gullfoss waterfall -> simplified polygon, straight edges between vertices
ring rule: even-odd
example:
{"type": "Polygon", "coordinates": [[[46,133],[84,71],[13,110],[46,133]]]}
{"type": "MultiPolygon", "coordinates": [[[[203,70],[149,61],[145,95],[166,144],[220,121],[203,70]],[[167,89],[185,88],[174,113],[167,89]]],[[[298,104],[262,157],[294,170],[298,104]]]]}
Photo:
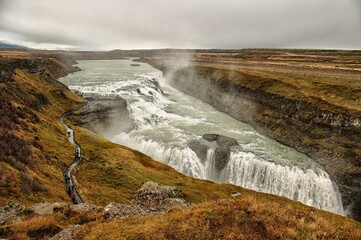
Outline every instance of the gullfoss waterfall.
{"type": "MultiPolygon", "coordinates": [[[[327,211],[343,214],[341,198],[336,186],[322,167],[306,156],[294,150],[258,133],[250,125],[240,122],[225,114],[216,110],[211,106],[195,98],[189,96],[167,85],[161,72],[142,62],[138,67],[131,66],[131,60],[79,61],[79,67],[83,70],[61,79],[72,89],[85,94],[112,95],[118,95],[126,100],[128,109],[136,127],[129,132],[116,132],[109,140],[139,150],[156,160],[168,164],[184,174],[197,178],[207,179],[222,183],[230,183],[263,192],[284,196],[327,211]],[[238,144],[229,147],[230,152],[226,159],[220,164],[217,158],[217,143],[213,141],[208,141],[203,138],[203,134],[215,134],[228,137],[236,140],[238,144]],[[203,149],[203,156],[191,145],[196,141],[203,149]]],[[[124,124],[119,121],[119,125],[124,124]]]]}

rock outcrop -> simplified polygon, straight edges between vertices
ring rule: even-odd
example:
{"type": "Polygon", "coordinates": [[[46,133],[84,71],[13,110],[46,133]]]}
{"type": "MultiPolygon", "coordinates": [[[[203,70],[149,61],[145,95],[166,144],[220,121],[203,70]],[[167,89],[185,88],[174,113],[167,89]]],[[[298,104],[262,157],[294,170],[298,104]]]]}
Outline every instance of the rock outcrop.
{"type": "Polygon", "coordinates": [[[217,169],[219,171],[223,169],[227,164],[229,160],[230,154],[230,147],[238,145],[238,143],[235,139],[220,135],[216,134],[205,134],[201,137],[206,140],[210,142],[215,141],[218,145],[215,149],[214,155],[215,159],[215,165],[217,169]]]}
{"type": "Polygon", "coordinates": [[[0,207],[0,226],[6,224],[6,223],[15,221],[19,220],[25,208],[25,206],[21,205],[18,203],[13,201],[9,201],[6,206],[0,207]]]}
{"type": "Polygon", "coordinates": [[[188,147],[195,152],[198,157],[201,161],[203,163],[205,163],[207,159],[207,152],[209,148],[207,145],[203,144],[198,140],[193,140],[189,142],[188,143],[188,147]]]}
{"type": "Polygon", "coordinates": [[[79,204],[71,205],[70,208],[71,211],[74,212],[81,213],[88,212],[99,211],[101,208],[95,205],[88,203],[81,203],[79,204]]]}
{"type": "Polygon", "coordinates": [[[135,192],[132,202],[132,204],[139,205],[151,211],[160,212],[164,212],[176,206],[182,207],[184,208],[190,205],[184,200],[182,195],[180,191],[174,187],[162,185],[154,182],[146,182],[140,189],[135,192]]]}
{"type": "Polygon", "coordinates": [[[193,140],[188,143],[189,148],[193,150],[201,161],[204,164],[207,160],[207,154],[208,150],[214,148],[214,152],[215,164],[217,170],[220,171],[226,166],[229,160],[231,150],[230,147],[239,145],[238,144],[237,140],[229,137],[217,134],[205,134],[201,137],[208,142],[200,140],[193,140]],[[215,142],[215,146],[212,146],[211,142],[215,142]]]}
{"type": "Polygon", "coordinates": [[[32,212],[38,215],[47,215],[52,214],[55,212],[61,211],[65,209],[69,205],[64,202],[48,203],[44,202],[42,203],[38,203],[31,207],[32,212]]]}
{"type": "Polygon", "coordinates": [[[112,138],[115,134],[113,133],[128,132],[134,128],[133,120],[129,117],[129,113],[127,109],[127,105],[126,101],[122,98],[118,96],[109,96],[105,97],[96,95],[90,95],[88,96],[84,96],[87,101],[87,103],[80,113],[81,116],[79,124],[91,130],[96,133],[100,134],[108,138],[112,138]]]}
{"type": "Polygon", "coordinates": [[[111,203],[104,208],[103,213],[103,217],[110,220],[119,219],[127,217],[131,217],[151,215],[164,213],[175,207],[186,208],[190,206],[188,202],[183,199],[181,192],[174,187],[162,185],[152,182],[147,182],[138,190],[134,194],[131,204],[123,204],[111,203]]]}

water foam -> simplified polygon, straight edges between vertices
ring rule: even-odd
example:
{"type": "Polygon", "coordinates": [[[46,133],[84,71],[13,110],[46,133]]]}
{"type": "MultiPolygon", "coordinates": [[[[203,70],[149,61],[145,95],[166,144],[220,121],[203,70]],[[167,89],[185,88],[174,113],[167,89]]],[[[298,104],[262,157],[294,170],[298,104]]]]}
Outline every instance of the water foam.
{"type": "Polygon", "coordinates": [[[73,89],[85,93],[95,93],[103,95],[116,94],[127,100],[129,112],[137,127],[130,133],[116,133],[112,141],[138,150],[148,155],[154,159],[169,165],[186,175],[202,179],[208,179],[218,182],[231,183],[259,191],[287,197],[305,204],[336,213],[343,214],[341,198],[336,186],[332,182],[329,176],[321,167],[305,156],[291,149],[261,135],[248,125],[241,123],[218,111],[203,102],[186,95],[164,84],[164,80],[159,72],[145,65],[137,68],[128,68],[130,61],[118,61],[98,62],[102,67],[96,68],[95,61],[80,61],[80,68],[84,62],[86,71],[78,72],[65,78],[65,82],[73,89]],[[187,142],[201,137],[205,133],[216,133],[235,138],[241,146],[232,149],[229,161],[223,170],[219,171],[215,167],[215,161],[214,149],[208,149],[206,162],[202,162],[192,150],[187,146],[187,142]],[[162,82],[165,94],[157,87],[162,82]],[[111,68],[106,66],[114,64],[111,68]]]}

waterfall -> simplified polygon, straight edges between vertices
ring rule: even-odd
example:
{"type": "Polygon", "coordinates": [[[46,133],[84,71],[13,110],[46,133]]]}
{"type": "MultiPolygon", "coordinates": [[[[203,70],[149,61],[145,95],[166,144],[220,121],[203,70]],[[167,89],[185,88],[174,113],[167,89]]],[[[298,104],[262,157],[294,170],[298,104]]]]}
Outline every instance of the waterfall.
{"type": "Polygon", "coordinates": [[[204,165],[206,174],[205,178],[215,180],[213,181],[217,181],[219,179],[218,176],[219,175],[216,168],[215,163],[215,153],[213,149],[208,149],[207,154],[207,159],[204,165]]]}
{"type": "MultiPolygon", "coordinates": [[[[126,100],[130,115],[136,125],[135,129],[128,133],[115,133],[111,140],[115,142],[138,150],[156,160],[164,163],[189,176],[202,179],[207,179],[222,183],[230,183],[258,191],[283,196],[328,211],[343,214],[341,198],[338,190],[322,167],[306,156],[259,133],[249,125],[238,121],[223,113],[216,110],[211,106],[195,98],[188,96],[165,84],[161,73],[148,65],[142,64],[137,67],[130,67],[131,61],[123,60],[119,61],[79,61],[79,67],[86,69],[68,76],[62,80],[72,89],[80,92],[104,95],[111,94],[117,94],[126,100]],[[197,155],[188,145],[189,141],[202,139],[202,134],[213,133],[226,136],[235,139],[239,145],[231,149],[229,160],[223,169],[219,170],[216,166],[215,147],[211,143],[201,160],[197,155]]],[[[124,124],[120,122],[114,124],[124,124]]]]}
{"type": "Polygon", "coordinates": [[[188,176],[202,179],[206,179],[204,172],[204,167],[201,163],[196,155],[191,149],[187,148],[181,149],[177,147],[166,147],[165,145],[153,140],[146,140],[142,137],[133,137],[130,135],[122,133],[114,137],[113,141],[137,150],[146,154],[152,158],[156,160],[164,163],[174,168],[178,171],[188,176]]]}
{"type": "Polygon", "coordinates": [[[316,171],[312,169],[303,170],[297,167],[283,166],[258,159],[253,153],[237,152],[239,153],[231,153],[230,160],[225,169],[220,173],[222,182],[228,182],[258,191],[283,196],[306,204],[321,209],[341,214],[343,213],[340,195],[337,188],[331,180],[328,174],[324,171],[319,169],[316,171]]]}
{"type": "Polygon", "coordinates": [[[154,159],[164,163],[172,167],[186,175],[202,179],[207,179],[222,183],[230,183],[254,190],[286,197],[306,204],[310,206],[340,214],[343,214],[343,210],[340,195],[337,188],[330,179],[329,175],[322,169],[315,170],[311,169],[304,170],[294,166],[295,167],[277,165],[273,163],[258,159],[256,155],[252,153],[238,152],[232,152],[228,163],[223,170],[218,171],[215,166],[215,158],[214,149],[208,149],[206,161],[202,164],[200,160],[194,152],[190,148],[166,147],[165,145],[153,140],[145,140],[141,137],[132,137],[127,134],[123,133],[114,137],[114,141],[127,146],[138,150],[148,155],[154,159]]]}

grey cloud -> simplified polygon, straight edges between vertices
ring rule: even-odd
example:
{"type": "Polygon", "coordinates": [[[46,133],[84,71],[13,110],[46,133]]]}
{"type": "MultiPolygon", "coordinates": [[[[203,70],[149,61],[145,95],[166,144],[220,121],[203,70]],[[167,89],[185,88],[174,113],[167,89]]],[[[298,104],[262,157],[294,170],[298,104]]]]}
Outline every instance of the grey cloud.
{"type": "Polygon", "coordinates": [[[61,1],[49,0],[0,0],[0,30],[11,32],[19,35],[26,41],[64,44],[95,48],[111,49],[116,48],[154,48],[171,47],[184,48],[240,48],[263,47],[297,47],[320,48],[361,48],[361,28],[360,3],[356,0],[306,0],[300,1],[278,0],[269,1],[255,0],[184,0],[180,1],[158,0],[141,0],[137,1],[127,0],[120,1],[116,0],[65,0],[61,1]]]}

